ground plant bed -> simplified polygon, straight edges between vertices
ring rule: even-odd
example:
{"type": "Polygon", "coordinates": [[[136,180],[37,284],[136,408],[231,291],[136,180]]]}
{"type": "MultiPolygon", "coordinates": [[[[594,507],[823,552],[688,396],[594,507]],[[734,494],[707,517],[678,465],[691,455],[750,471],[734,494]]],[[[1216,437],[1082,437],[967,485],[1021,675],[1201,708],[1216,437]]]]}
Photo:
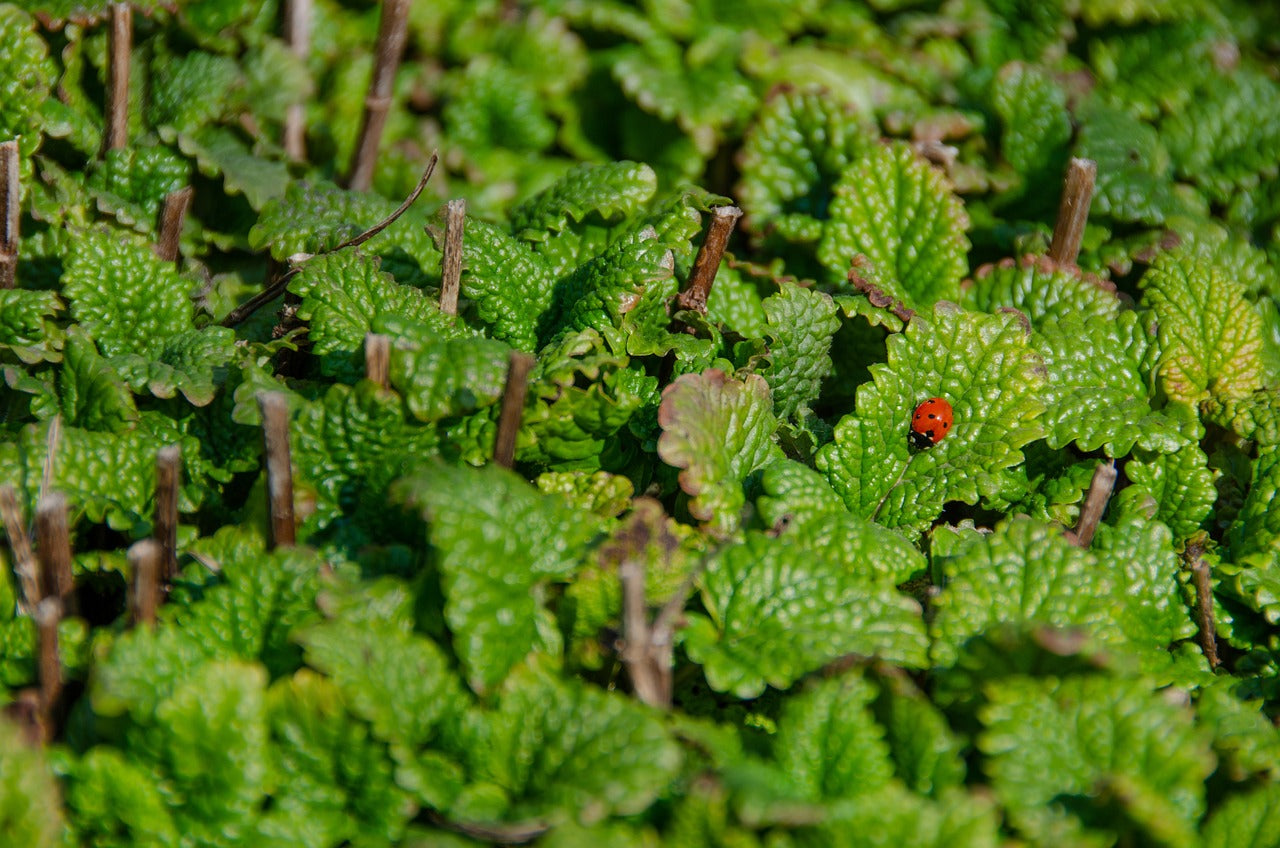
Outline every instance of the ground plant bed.
{"type": "Polygon", "coordinates": [[[194,0],[30,0],[0,4],[0,624],[0,846],[10,848],[420,848],[528,844],[550,848],[1016,848],[1278,848],[1280,830],[1280,3],[1239,0],[194,0]]]}

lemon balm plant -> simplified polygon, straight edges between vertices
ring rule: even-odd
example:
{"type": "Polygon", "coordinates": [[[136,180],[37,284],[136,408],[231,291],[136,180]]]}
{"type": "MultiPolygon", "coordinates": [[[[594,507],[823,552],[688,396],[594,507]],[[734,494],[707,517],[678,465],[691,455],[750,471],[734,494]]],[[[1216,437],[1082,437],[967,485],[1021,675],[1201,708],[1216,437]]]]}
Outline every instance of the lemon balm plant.
{"type": "Polygon", "coordinates": [[[0,840],[30,846],[901,845],[1072,845],[1271,846],[1280,838],[1277,618],[1280,613],[1280,311],[1280,17],[1267,4],[1145,2],[569,2],[30,2],[0,4],[0,513],[8,542],[0,578],[0,840]],[[950,411],[945,438],[912,438],[922,408],[950,411]]]}

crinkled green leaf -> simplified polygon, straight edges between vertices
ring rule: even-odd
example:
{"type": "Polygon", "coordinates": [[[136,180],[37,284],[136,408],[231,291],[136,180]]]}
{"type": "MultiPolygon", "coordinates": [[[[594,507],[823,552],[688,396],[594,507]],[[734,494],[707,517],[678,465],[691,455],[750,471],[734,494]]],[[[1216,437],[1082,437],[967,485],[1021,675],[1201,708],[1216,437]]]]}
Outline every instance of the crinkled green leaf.
{"type": "Polygon", "coordinates": [[[363,349],[365,337],[378,321],[393,317],[422,324],[441,339],[461,337],[469,333],[458,320],[441,312],[437,301],[418,288],[396,282],[390,275],[381,271],[379,259],[353,250],[315,256],[302,265],[302,269],[289,283],[289,291],[301,297],[296,317],[309,322],[308,335],[314,353],[321,356],[321,372],[342,375],[360,374],[363,370],[363,349]]]}
{"type": "MultiPolygon", "coordinates": [[[[1130,647],[1149,647],[1161,652],[1175,642],[1195,636],[1195,625],[1177,579],[1180,562],[1174,550],[1175,537],[1163,523],[1135,517],[1099,527],[1091,550],[1097,555],[1100,570],[1111,570],[1113,585],[1125,588],[1111,619],[1130,647]]],[[[1105,640],[1108,634],[1100,631],[1099,636],[1105,640]]]]}
{"type": "Polygon", "coordinates": [[[1197,402],[1207,395],[1222,399],[1242,397],[1261,387],[1261,318],[1244,296],[1244,288],[1234,281],[1228,270],[1210,262],[1196,249],[1160,255],[1141,281],[1145,301],[1151,305],[1159,321],[1158,331],[1163,354],[1159,371],[1164,389],[1173,398],[1197,402]]]}
{"type": "Polygon", "coordinates": [[[100,208],[124,224],[148,233],[155,232],[159,211],[166,195],[187,185],[190,178],[190,164],[167,147],[159,146],[135,146],[107,151],[101,164],[89,173],[86,185],[100,208]]]}
{"type": "Polygon", "coordinates": [[[1214,485],[1215,473],[1208,467],[1206,454],[1193,442],[1188,442],[1172,453],[1153,454],[1141,452],[1125,464],[1124,471],[1131,484],[1119,494],[1124,501],[1134,498],[1152,497],[1158,506],[1154,517],[1169,526],[1177,539],[1184,539],[1196,532],[1210,515],[1218,494],[1214,485]]]}
{"type": "Polygon", "coordinates": [[[330,846],[346,840],[377,839],[391,841],[400,837],[413,808],[405,792],[395,784],[395,765],[385,746],[371,737],[369,727],[352,716],[340,685],[305,668],[291,677],[276,681],[267,692],[267,711],[270,739],[271,802],[260,828],[266,836],[298,846],[330,846]]]}
{"type": "Polygon", "coordinates": [[[766,326],[762,297],[747,272],[722,263],[718,269],[707,303],[707,315],[710,320],[744,336],[755,338],[763,337],[766,326]]]}
{"type": "Polygon", "coordinates": [[[1054,324],[1071,315],[1113,319],[1120,313],[1121,305],[1113,285],[1072,265],[1059,265],[1047,257],[1026,255],[1019,260],[1009,259],[980,267],[964,285],[959,303],[966,308],[993,313],[1001,308],[1014,308],[1026,315],[1035,329],[1048,333],[1054,324]]]}
{"type": "Polygon", "coordinates": [[[680,486],[690,496],[689,509],[694,517],[711,523],[716,532],[726,533],[738,526],[745,497],[743,486],[748,476],[779,453],[771,438],[777,425],[773,412],[769,386],[762,377],[749,374],[740,382],[715,369],[699,374],[688,374],[672,382],[664,391],[658,419],[663,431],[658,441],[658,454],[668,465],[681,469],[680,486]]]}
{"type": "MultiPolygon", "coordinates": [[[[988,706],[981,712],[984,729],[978,745],[988,759],[985,768],[1018,827],[1029,836],[1050,835],[1062,819],[1079,817],[1073,826],[1101,830],[1100,838],[1158,838],[1166,835],[1140,809],[1154,794],[1171,836],[1183,836],[1203,814],[1205,806],[1204,780],[1215,767],[1206,732],[1194,725],[1190,710],[1153,691],[1144,680],[1078,675],[1061,679],[1008,678],[987,687],[988,706]]],[[[1191,844],[1180,839],[1165,844],[1191,844]]]]}
{"type": "Polygon", "coordinates": [[[847,673],[821,682],[809,689],[786,700],[778,720],[778,731],[771,741],[777,763],[810,799],[814,800],[837,799],[874,791],[888,784],[895,773],[884,731],[869,708],[877,693],[875,688],[858,673],[847,673]]]}
{"type": "Polygon", "coordinates": [[[1206,848],[1264,848],[1280,841],[1280,784],[1268,783],[1246,792],[1231,796],[1213,811],[1205,823],[1202,832],[1202,845],[1206,848]]]}
{"type": "Polygon", "coordinates": [[[1088,48],[1090,63],[1099,82],[1098,95],[1110,105],[1143,120],[1155,120],[1161,113],[1176,114],[1187,109],[1203,82],[1215,73],[1213,56],[1214,40],[1220,36],[1214,23],[1202,18],[1160,27],[1121,30],[1112,35],[1091,39],[1088,48]],[[1170,79],[1177,79],[1180,84],[1170,85],[1170,79]]]}
{"type": "Polygon", "coordinates": [[[943,712],[922,694],[906,677],[891,673],[881,680],[881,693],[872,706],[876,720],[885,728],[885,738],[891,752],[891,760],[898,778],[914,791],[927,796],[938,798],[964,783],[967,769],[964,757],[967,746],[966,740],[951,729],[943,712]]]}
{"type": "Polygon", "coordinates": [[[576,508],[597,514],[605,518],[616,517],[629,507],[634,491],[633,483],[625,477],[602,471],[589,472],[581,471],[565,472],[544,472],[534,481],[541,492],[560,495],[576,508]]]}
{"type": "Polygon", "coordinates": [[[151,359],[137,354],[114,357],[109,363],[139,393],[146,391],[159,398],[172,398],[179,391],[191,405],[205,406],[212,402],[218,387],[226,378],[228,364],[235,359],[235,332],[229,328],[213,325],[200,330],[188,330],[169,337],[151,359]]]}
{"type": "Polygon", "coordinates": [[[7,346],[23,361],[37,361],[50,357],[52,344],[57,338],[57,331],[51,319],[63,309],[62,303],[54,292],[19,289],[0,289],[0,345],[7,346]]]}
{"type": "Polygon", "coordinates": [[[429,538],[436,549],[445,599],[444,615],[453,635],[453,644],[471,688],[482,693],[501,682],[513,666],[545,641],[546,611],[541,608],[537,586],[568,575],[579,563],[600,525],[553,495],[542,494],[511,472],[493,465],[482,469],[434,464],[397,483],[398,499],[423,511],[429,523],[429,538]]]}
{"type": "Polygon", "coordinates": [[[242,194],[254,210],[263,210],[270,201],[283,197],[290,182],[289,172],[284,162],[258,154],[233,130],[226,127],[209,126],[177,135],[177,143],[183,153],[195,159],[200,173],[209,177],[222,177],[224,187],[229,194],[242,194]]]}
{"type": "Polygon", "coordinates": [[[380,623],[354,622],[338,619],[302,629],[294,636],[303,648],[307,665],[331,677],[351,713],[369,722],[374,735],[380,740],[416,746],[436,739],[442,722],[465,706],[465,697],[443,651],[431,639],[380,623]]]}
{"type": "Polygon", "coordinates": [[[111,848],[125,848],[143,844],[166,848],[179,845],[178,830],[154,776],[145,769],[133,763],[115,748],[101,745],[90,749],[67,770],[65,803],[71,827],[78,844],[89,844],[111,848]]]}
{"type": "Polygon", "coordinates": [[[62,293],[69,305],[72,318],[89,331],[106,357],[135,353],[150,357],[158,355],[169,338],[192,328],[193,305],[190,296],[193,286],[176,272],[172,262],[162,262],[147,248],[104,228],[80,233],[73,242],[62,280],[62,293]]]}
{"type": "Polygon", "coordinates": [[[48,48],[36,29],[36,22],[17,6],[6,4],[0,11],[0,42],[6,46],[0,61],[0,139],[20,138],[20,153],[27,157],[38,148],[41,138],[41,107],[50,93],[56,78],[55,68],[48,55],[48,48]]]}
{"type": "Polygon", "coordinates": [[[1245,781],[1250,774],[1266,772],[1273,775],[1280,766],[1280,729],[1271,721],[1263,710],[1263,702],[1243,700],[1231,692],[1232,678],[1223,678],[1220,684],[1200,687],[1196,703],[1198,721],[1212,732],[1214,749],[1219,758],[1219,771],[1236,781],[1245,781]]]}
{"type": "Polygon", "coordinates": [[[537,346],[539,319],[552,302],[555,281],[549,264],[527,244],[510,237],[495,227],[477,219],[468,218],[465,233],[462,284],[462,293],[475,302],[479,316],[491,329],[492,336],[523,350],[534,350],[537,346]]]}
{"type": "Polygon", "coordinates": [[[538,817],[597,820],[611,814],[626,815],[644,811],[676,776],[681,760],[679,749],[655,713],[631,699],[582,683],[524,671],[513,675],[497,693],[494,708],[476,716],[461,741],[473,780],[490,784],[500,796],[492,811],[494,820],[518,821],[538,817]]]}
{"type": "Polygon", "coordinates": [[[781,522],[821,520],[827,515],[845,513],[844,503],[820,473],[801,463],[789,459],[771,463],[765,469],[761,479],[761,494],[757,501],[761,519],[768,526],[774,526],[781,522]]]}
{"type": "Polygon", "coordinates": [[[1251,188],[1261,181],[1276,179],[1280,157],[1280,86],[1266,74],[1252,67],[1241,67],[1231,73],[1208,78],[1195,92],[1194,100],[1186,108],[1170,114],[1161,125],[1161,133],[1179,174],[1200,187],[1213,199],[1223,201],[1237,188],[1251,188]]]}
{"type": "Polygon", "coordinates": [[[893,283],[887,293],[900,298],[912,309],[926,308],[941,300],[956,300],[960,282],[967,272],[968,217],[941,172],[919,157],[909,145],[899,142],[886,146],[877,146],[847,168],[835,186],[817,256],[833,279],[844,279],[856,254],[864,255],[893,283]]]}
{"type": "Polygon", "coordinates": [[[528,81],[504,64],[477,62],[466,69],[444,110],[444,120],[448,141],[461,149],[484,150],[497,147],[520,151],[538,152],[548,147],[555,138],[556,126],[545,112],[536,90],[528,81]]]}
{"type": "Polygon", "coordinates": [[[396,341],[391,348],[389,371],[390,385],[404,396],[405,406],[419,421],[432,422],[453,416],[467,414],[494,404],[501,398],[506,382],[509,348],[501,342],[483,338],[446,338],[424,344],[396,341]]]}
{"type": "MultiPolygon", "coordinates": [[[[782,690],[806,673],[848,653],[878,655],[896,663],[919,667],[925,663],[925,640],[919,606],[870,569],[860,573],[802,537],[793,541],[787,534],[773,540],[759,533],[749,533],[743,542],[729,546],[713,557],[701,579],[702,599],[709,615],[689,614],[690,625],[683,633],[684,646],[691,659],[701,664],[712,688],[746,698],[756,696],[769,684],[782,690]]],[[[876,537],[867,535],[855,557],[874,559],[876,537]]]]}
{"type": "Polygon", "coordinates": [[[871,366],[874,382],[859,387],[856,410],[837,424],[834,441],[817,452],[816,463],[852,512],[890,526],[920,531],[929,525],[949,500],[973,503],[1003,487],[1001,472],[1023,460],[1020,448],[1044,433],[1039,418],[1043,410],[1044,369],[1028,342],[1025,329],[1014,316],[971,313],[940,304],[930,316],[916,314],[905,332],[889,337],[887,364],[871,366]],[[954,426],[942,441],[925,450],[913,450],[910,440],[910,418],[918,404],[933,396],[945,398],[954,408],[954,426]]]}
{"type": "Polygon", "coordinates": [[[196,50],[177,55],[161,54],[157,58],[151,79],[151,90],[146,116],[150,125],[184,132],[198,130],[223,117],[233,102],[235,88],[241,81],[241,71],[233,58],[196,50]]]}
{"type": "Polygon", "coordinates": [[[1121,457],[1132,451],[1135,445],[1151,451],[1173,452],[1195,435],[1194,413],[1188,406],[1174,405],[1158,410],[1152,408],[1156,401],[1150,378],[1159,360],[1160,351],[1150,319],[1136,312],[1125,312],[1111,317],[1066,315],[1057,320],[1044,323],[1035,341],[1049,375],[1045,390],[1047,439],[1049,446],[1058,449],[1074,442],[1084,451],[1102,449],[1108,456],[1121,457]]]}
{"type": "Polygon", "coordinates": [[[835,304],[827,294],[785,283],[778,293],[764,300],[762,306],[768,322],[765,332],[769,340],[768,365],[758,372],[769,382],[774,402],[774,409],[780,419],[790,418],[817,398],[822,380],[831,373],[832,367],[829,351],[832,338],[840,326],[835,304]]]}
{"type": "Polygon", "coordinates": [[[742,228],[756,236],[775,235],[788,242],[816,243],[822,234],[822,224],[827,218],[834,185],[849,165],[870,151],[879,134],[856,110],[828,95],[781,90],[771,96],[746,134],[741,152],[741,180],[737,189],[745,214],[742,228]]]}
{"type": "Polygon", "coordinates": [[[33,848],[52,848],[60,843],[63,815],[57,789],[41,749],[29,746],[18,728],[7,721],[0,723],[0,832],[15,845],[33,848]]]}
{"type": "Polygon", "coordinates": [[[1117,110],[1100,106],[1087,108],[1078,118],[1080,125],[1073,155],[1094,160],[1097,164],[1097,182],[1091,209],[1094,214],[1107,216],[1117,221],[1158,225],[1182,210],[1183,204],[1174,193],[1170,160],[1157,132],[1149,125],[1117,110]]]}
{"type": "Polygon", "coordinates": [[[1280,550],[1280,511],[1273,507],[1280,495],[1280,448],[1269,447],[1261,450],[1252,464],[1252,476],[1247,496],[1226,538],[1234,558],[1238,561],[1251,554],[1280,550]]]}
{"type": "Polygon", "coordinates": [[[622,161],[598,165],[584,164],[568,172],[550,187],[520,204],[511,211],[511,230],[516,236],[533,244],[536,251],[547,260],[553,273],[562,274],[591,257],[600,254],[611,238],[618,224],[637,215],[654,196],[657,190],[657,176],[650,167],[642,163],[622,161]]]}
{"type": "Polygon", "coordinates": [[[1003,66],[996,76],[991,94],[992,105],[1002,124],[1001,151],[1004,158],[1021,176],[1026,187],[1035,190],[1041,181],[1059,173],[1072,132],[1066,91],[1049,73],[1035,66],[1016,62],[1003,66]]]}
{"type": "Polygon", "coordinates": [[[1240,399],[1224,399],[1210,398],[1200,403],[1200,410],[1205,419],[1233,432],[1242,438],[1250,440],[1263,447],[1280,444],[1280,393],[1275,390],[1264,390],[1240,399]]]}
{"type": "Polygon", "coordinates": [[[63,421],[72,426],[100,432],[119,432],[131,428],[140,416],[128,387],[117,372],[99,355],[93,340],[78,327],[72,327],[68,333],[63,355],[63,366],[58,377],[59,406],[63,421]]]}

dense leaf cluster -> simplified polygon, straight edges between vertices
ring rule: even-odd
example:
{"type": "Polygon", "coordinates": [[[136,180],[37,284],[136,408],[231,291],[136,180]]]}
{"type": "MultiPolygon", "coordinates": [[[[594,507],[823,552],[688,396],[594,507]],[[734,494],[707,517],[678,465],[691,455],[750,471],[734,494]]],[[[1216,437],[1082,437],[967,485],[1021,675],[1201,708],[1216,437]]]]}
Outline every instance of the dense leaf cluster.
{"type": "MultiPolygon", "coordinates": [[[[43,494],[61,491],[70,503],[77,609],[58,626],[64,692],[54,742],[36,751],[0,719],[0,835],[19,846],[617,846],[1273,846],[1280,836],[1280,318],[1280,14],[1269,4],[1114,0],[483,2],[414,2],[372,193],[342,188],[361,119],[378,27],[377,4],[315,0],[310,53],[299,57],[280,39],[277,5],[225,0],[135,4],[129,146],[103,153],[107,2],[0,2],[0,140],[18,139],[21,213],[15,289],[0,292],[0,473],[28,519],[43,494]],[[177,573],[154,627],[128,625],[129,545],[156,532],[156,450],[181,447],[177,573]],[[288,405],[298,546],[270,549],[258,396],[280,391],[288,405]],[[1098,189],[1077,262],[1046,257],[1064,167],[1072,155],[1097,161],[1098,189]],[[711,210],[736,202],[745,214],[703,312],[680,308],[711,210]],[[534,356],[512,471],[492,462],[512,354],[534,356]],[[459,313],[440,308],[445,198],[468,200],[459,313]],[[195,189],[176,264],[156,255],[158,205],[183,186],[195,189]],[[1071,534],[1099,464],[1117,468],[1119,481],[1090,545],[1071,534]],[[930,396],[952,404],[955,427],[927,449],[909,439],[912,411],[930,396]],[[423,199],[373,239],[338,249],[397,208],[435,147],[441,164],[423,199]],[[634,652],[643,630],[670,684],[670,709],[645,693],[634,652]],[[291,105],[304,105],[307,156],[286,156],[281,132],[291,105]],[[386,385],[364,378],[369,333],[390,337],[386,385]],[[281,279],[276,299],[248,316],[232,310],[281,279]],[[1203,610],[1192,571],[1211,574],[1203,610]]],[[[0,706],[20,718],[37,683],[36,627],[8,548],[0,568],[0,706]]]]}

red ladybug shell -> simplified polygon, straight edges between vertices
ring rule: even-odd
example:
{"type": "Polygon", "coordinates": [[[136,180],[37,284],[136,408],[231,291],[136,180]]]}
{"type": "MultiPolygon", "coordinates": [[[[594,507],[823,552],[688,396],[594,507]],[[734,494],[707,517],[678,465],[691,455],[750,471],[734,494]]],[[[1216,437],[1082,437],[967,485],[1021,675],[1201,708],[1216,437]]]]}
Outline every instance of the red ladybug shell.
{"type": "Polygon", "coordinates": [[[953,422],[953,410],[951,404],[943,398],[933,397],[920,404],[914,411],[911,422],[911,436],[918,447],[926,447],[940,442],[949,432],[953,422]]]}

